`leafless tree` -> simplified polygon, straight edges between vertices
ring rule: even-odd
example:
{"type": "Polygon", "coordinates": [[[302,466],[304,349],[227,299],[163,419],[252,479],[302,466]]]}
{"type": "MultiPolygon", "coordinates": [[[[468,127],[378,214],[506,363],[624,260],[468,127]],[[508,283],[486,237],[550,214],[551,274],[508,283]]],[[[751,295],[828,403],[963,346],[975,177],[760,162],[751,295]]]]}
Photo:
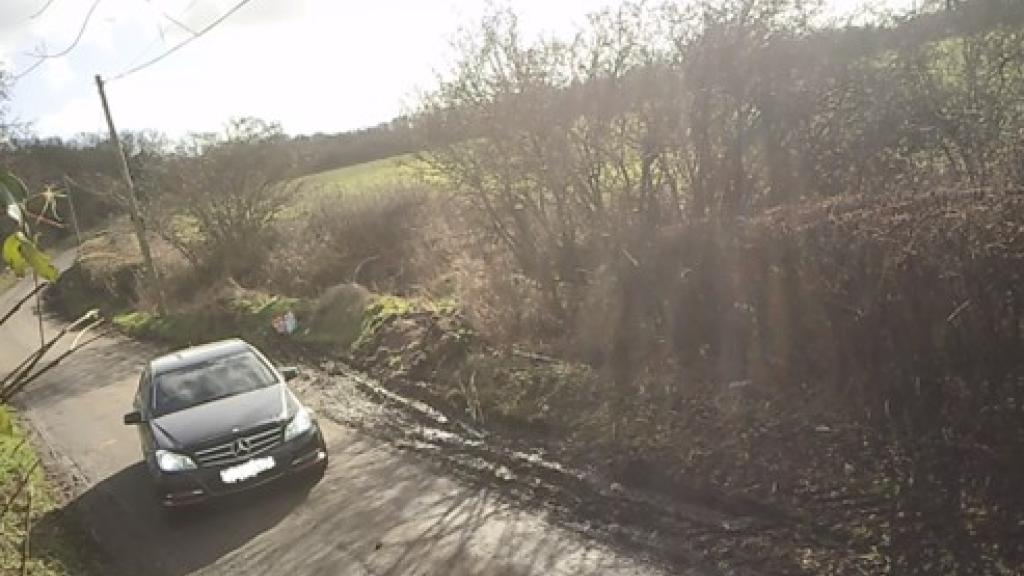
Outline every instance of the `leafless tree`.
{"type": "Polygon", "coordinates": [[[240,280],[257,272],[271,250],[274,239],[273,224],[295,187],[288,180],[294,176],[295,161],[292,153],[282,145],[284,139],[279,126],[250,118],[244,118],[231,123],[222,135],[196,135],[180,146],[178,151],[163,163],[160,174],[154,176],[160,194],[154,201],[154,213],[160,235],[183,255],[194,268],[212,276],[230,276],[240,280]]]}

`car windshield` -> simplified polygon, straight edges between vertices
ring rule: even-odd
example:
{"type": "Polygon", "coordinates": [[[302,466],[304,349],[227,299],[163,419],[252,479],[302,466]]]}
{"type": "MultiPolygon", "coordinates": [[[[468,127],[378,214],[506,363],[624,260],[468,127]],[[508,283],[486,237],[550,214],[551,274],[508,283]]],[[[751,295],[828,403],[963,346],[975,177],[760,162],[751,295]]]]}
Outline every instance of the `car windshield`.
{"type": "Polygon", "coordinates": [[[276,383],[276,377],[266,364],[250,352],[243,352],[208,360],[157,375],[154,380],[154,414],[160,416],[219,399],[260,389],[276,383]]]}

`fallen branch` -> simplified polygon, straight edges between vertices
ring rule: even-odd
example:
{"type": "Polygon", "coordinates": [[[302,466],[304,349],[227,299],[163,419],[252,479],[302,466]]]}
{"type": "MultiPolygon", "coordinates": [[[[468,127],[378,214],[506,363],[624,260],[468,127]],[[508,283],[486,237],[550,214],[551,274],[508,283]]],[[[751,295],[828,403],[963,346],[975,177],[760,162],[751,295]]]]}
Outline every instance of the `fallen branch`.
{"type": "MultiPolygon", "coordinates": [[[[44,366],[34,373],[12,383],[0,393],[0,403],[8,403],[16,394],[20,392],[42,375],[57,367],[65,359],[79,351],[79,349],[84,347],[110,333],[110,330],[96,335],[86,340],[79,345],[68,348],[66,352],[55,358],[48,364],[44,366]]],[[[83,331],[88,330],[102,323],[102,319],[98,319],[84,329],[83,331]]]]}
{"type": "Polygon", "coordinates": [[[7,387],[9,382],[16,382],[25,373],[31,370],[48,350],[46,345],[35,350],[28,356],[16,367],[0,380],[0,391],[7,387]]]}
{"type": "MultiPolygon", "coordinates": [[[[13,396],[21,391],[29,384],[42,375],[48,372],[57,366],[66,358],[78,350],[103,337],[112,332],[110,330],[96,335],[88,339],[79,346],[70,348],[47,364],[43,368],[19,381],[13,383],[0,394],[0,402],[4,403],[8,403],[13,396]]],[[[88,330],[97,325],[102,323],[102,319],[98,319],[84,330],[88,330]]]]}
{"type": "MultiPolygon", "coordinates": [[[[76,320],[59,331],[53,338],[27,357],[13,370],[0,380],[0,391],[17,386],[20,381],[27,376],[49,350],[70,331],[75,329],[84,322],[98,318],[98,310],[94,309],[84,314],[76,320]]],[[[77,339],[70,348],[74,348],[77,343],[77,339]]],[[[89,329],[89,326],[84,331],[89,329]]]]}
{"type": "Polygon", "coordinates": [[[0,326],[4,323],[20,309],[22,305],[42,290],[50,286],[49,282],[37,285],[27,294],[18,301],[0,320],[0,326]]]}

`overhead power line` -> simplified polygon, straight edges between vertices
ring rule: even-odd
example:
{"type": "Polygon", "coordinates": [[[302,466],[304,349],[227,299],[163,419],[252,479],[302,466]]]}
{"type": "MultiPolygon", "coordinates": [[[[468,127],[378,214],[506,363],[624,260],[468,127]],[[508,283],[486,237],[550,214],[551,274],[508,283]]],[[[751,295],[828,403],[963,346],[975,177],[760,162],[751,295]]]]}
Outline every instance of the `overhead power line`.
{"type": "MultiPolygon", "coordinates": [[[[31,55],[37,58],[36,62],[21,72],[14,75],[14,80],[19,80],[32,72],[48,60],[65,56],[77,47],[81,40],[89,24],[94,13],[102,0],[95,0],[86,15],[78,32],[72,43],[62,50],[56,53],[39,53],[31,55]]],[[[43,9],[44,12],[49,3],[43,9]]]]}
{"type": "Polygon", "coordinates": [[[197,32],[179,20],[175,18],[169,14],[161,10],[161,15],[166,19],[180,28],[187,32],[192,36],[196,36],[197,32]]]}
{"type": "MultiPolygon", "coordinates": [[[[152,9],[160,14],[160,16],[193,36],[197,34],[192,28],[185,24],[178,18],[172,16],[164,10],[154,5],[153,0],[146,0],[146,2],[152,9]]],[[[191,4],[183,13],[187,12],[189,8],[193,5],[191,4]]],[[[161,37],[163,33],[161,29],[161,37]]]]}
{"type": "MultiPolygon", "coordinates": [[[[149,54],[151,49],[159,43],[166,43],[165,30],[161,24],[157,22],[157,28],[158,36],[151,42],[130,61],[127,67],[133,67],[138,64],[149,54]]],[[[196,32],[192,29],[184,25],[180,20],[194,7],[198,0],[192,0],[180,14],[177,18],[173,18],[165,12],[161,11],[162,16],[169,21],[177,23],[178,26],[186,30],[190,35],[195,36],[196,32]]],[[[152,0],[146,0],[148,5],[153,6],[152,0]]]]}
{"type": "Polygon", "coordinates": [[[156,64],[210,31],[243,7],[253,0],[241,0],[219,17],[203,28],[196,31],[194,36],[189,37],[153,58],[143,63],[128,69],[116,75],[107,81],[108,83],[125,78],[130,75],[156,64]]]}
{"type": "Polygon", "coordinates": [[[30,19],[35,19],[37,18],[47,11],[48,8],[53,4],[55,0],[47,0],[43,6],[36,12],[30,16],[30,19]]]}
{"type": "Polygon", "coordinates": [[[130,61],[129,66],[133,66],[142,61],[145,56],[149,53],[151,49],[159,43],[165,41],[164,32],[163,28],[158,26],[158,31],[159,35],[155,38],[135,57],[130,61]]]}

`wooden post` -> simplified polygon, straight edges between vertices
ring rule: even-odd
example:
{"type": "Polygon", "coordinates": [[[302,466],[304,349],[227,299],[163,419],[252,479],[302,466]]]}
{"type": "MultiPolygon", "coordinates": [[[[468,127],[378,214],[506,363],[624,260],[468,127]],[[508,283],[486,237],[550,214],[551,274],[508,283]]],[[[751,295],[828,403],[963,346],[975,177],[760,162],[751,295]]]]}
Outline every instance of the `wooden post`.
{"type": "Polygon", "coordinates": [[[121,144],[110,112],[103,81],[100,75],[96,75],[95,78],[107,124],[111,141],[117,150],[120,160],[121,171],[127,188],[129,200],[129,214],[133,225],[144,263],[147,286],[157,298],[158,310],[162,315],[164,311],[163,304],[162,291],[159,285],[159,277],[153,262],[148,241],[146,237],[145,225],[140,214],[137,197],[126,154],[121,144]]]}

